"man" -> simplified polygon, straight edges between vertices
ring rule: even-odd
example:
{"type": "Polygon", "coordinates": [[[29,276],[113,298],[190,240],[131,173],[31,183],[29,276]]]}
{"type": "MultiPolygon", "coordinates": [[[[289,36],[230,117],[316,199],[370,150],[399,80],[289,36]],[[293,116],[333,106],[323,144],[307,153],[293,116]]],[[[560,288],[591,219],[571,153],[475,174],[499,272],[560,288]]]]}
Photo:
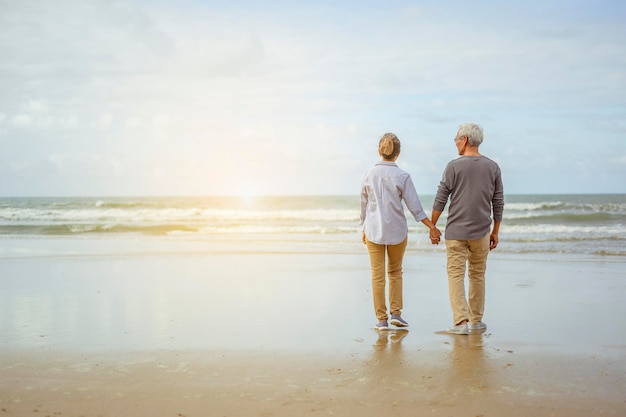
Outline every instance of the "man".
{"type": "MultiPolygon", "coordinates": [[[[498,246],[498,235],[504,207],[503,187],[500,168],[497,163],[479,153],[479,147],[483,140],[483,128],[470,122],[460,126],[454,140],[460,157],[449,162],[444,171],[433,205],[432,222],[436,224],[450,198],[450,202],[444,236],[446,241],[449,293],[454,325],[447,330],[449,333],[466,335],[471,330],[486,330],[486,324],[482,322],[485,299],[485,273],[488,253],[498,246]],[[469,283],[469,299],[466,299],[464,281],[467,268],[469,283]]],[[[434,238],[431,243],[438,244],[440,239],[434,238]]]]}

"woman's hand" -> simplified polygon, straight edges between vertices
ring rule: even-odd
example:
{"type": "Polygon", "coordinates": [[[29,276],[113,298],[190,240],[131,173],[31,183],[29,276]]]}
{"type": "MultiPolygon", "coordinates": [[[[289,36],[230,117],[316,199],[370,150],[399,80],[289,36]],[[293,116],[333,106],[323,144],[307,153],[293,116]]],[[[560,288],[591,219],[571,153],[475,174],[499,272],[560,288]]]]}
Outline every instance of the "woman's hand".
{"type": "Polygon", "coordinates": [[[441,234],[441,232],[437,227],[433,226],[430,230],[430,239],[432,244],[437,244],[437,246],[440,242],[441,234]]]}

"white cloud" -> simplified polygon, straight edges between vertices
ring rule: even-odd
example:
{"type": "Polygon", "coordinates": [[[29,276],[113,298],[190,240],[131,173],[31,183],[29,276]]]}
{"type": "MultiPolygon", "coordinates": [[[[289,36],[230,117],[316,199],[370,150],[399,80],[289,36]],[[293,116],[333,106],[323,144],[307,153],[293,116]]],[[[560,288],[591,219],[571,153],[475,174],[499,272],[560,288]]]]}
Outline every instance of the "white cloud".
{"type": "Polygon", "coordinates": [[[152,120],[153,124],[157,127],[166,127],[170,125],[171,123],[171,119],[169,115],[167,114],[159,114],[155,116],[154,116],[152,120]]]}
{"type": "Polygon", "coordinates": [[[28,97],[25,102],[24,107],[28,112],[33,113],[45,113],[49,111],[49,107],[46,99],[35,99],[28,97]]]}
{"type": "Polygon", "coordinates": [[[142,128],[144,124],[142,119],[137,117],[131,117],[127,118],[124,125],[129,128],[132,129],[137,129],[142,128]]]}
{"type": "Polygon", "coordinates": [[[74,114],[71,114],[59,120],[59,125],[63,128],[70,129],[74,129],[79,127],[79,120],[78,115],[74,114]]]}
{"type": "Polygon", "coordinates": [[[12,120],[12,122],[13,126],[18,127],[27,127],[31,125],[32,121],[32,120],[31,116],[23,114],[19,114],[15,116],[14,116],[12,120]]]}
{"type": "Polygon", "coordinates": [[[99,116],[97,121],[95,124],[96,127],[103,130],[109,129],[113,123],[114,117],[111,113],[104,113],[99,116]]]}

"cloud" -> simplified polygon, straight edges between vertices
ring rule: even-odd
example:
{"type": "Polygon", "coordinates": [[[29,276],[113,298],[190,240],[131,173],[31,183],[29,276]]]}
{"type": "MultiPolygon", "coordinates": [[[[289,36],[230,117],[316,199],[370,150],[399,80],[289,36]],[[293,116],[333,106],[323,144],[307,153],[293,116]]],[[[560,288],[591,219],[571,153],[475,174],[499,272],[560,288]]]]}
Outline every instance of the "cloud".
{"type": "Polygon", "coordinates": [[[23,114],[19,114],[15,116],[14,116],[12,120],[13,127],[14,126],[19,128],[23,127],[27,127],[31,125],[32,124],[32,120],[31,116],[23,114]]]}
{"type": "Polygon", "coordinates": [[[110,113],[105,113],[100,115],[94,125],[96,128],[104,130],[108,129],[111,127],[114,120],[114,116],[110,113]]]}
{"type": "Polygon", "coordinates": [[[612,162],[619,165],[623,165],[626,166],[626,155],[622,155],[622,156],[612,159],[612,162]]]}
{"type": "Polygon", "coordinates": [[[5,58],[0,66],[0,121],[4,146],[12,142],[13,149],[0,149],[24,167],[37,160],[41,166],[56,166],[47,155],[65,155],[63,165],[78,178],[111,178],[93,181],[106,190],[137,188],[135,192],[170,193],[184,188],[191,193],[224,193],[253,181],[256,189],[271,192],[352,192],[366,167],[377,158],[375,143],[384,131],[395,131],[403,142],[402,164],[420,177],[414,180],[427,188],[438,182],[444,164],[456,155],[450,139],[460,122],[480,121],[486,129],[485,151],[517,176],[529,169],[563,171],[565,157],[576,161],[580,152],[598,164],[605,156],[567,146],[568,142],[585,143],[592,137],[620,154],[625,150],[618,138],[623,131],[626,52],[622,9],[597,10],[580,3],[564,10],[539,2],[512,2],[506,11],[494,2],[466,5],[446,1],[409,6],[405,4],[303,2],[260,7],[255,3],[82,1],[61,0],[51,3],[27,0],[5,4],[0,19],[5,36],[0,37],[0,52],[5,58]]]}
{"type": "Polygon", "coordinates": [[[24,105],[25,110],[31,113],[47,113],[49,110],[48,102],[44,99],[35,99],[28,97],[24,105]]]}

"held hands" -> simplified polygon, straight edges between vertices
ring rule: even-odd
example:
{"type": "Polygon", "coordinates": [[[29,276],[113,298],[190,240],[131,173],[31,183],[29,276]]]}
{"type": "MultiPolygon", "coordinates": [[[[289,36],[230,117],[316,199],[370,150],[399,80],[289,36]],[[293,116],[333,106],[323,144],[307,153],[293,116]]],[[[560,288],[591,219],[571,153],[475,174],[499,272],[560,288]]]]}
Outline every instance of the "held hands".
{"type": "Polygon", "coordinates": [[[436,227],[434,226],[430,228],[430,237],[431,243],[437,245],[440,243],[441,233],[441,231],[436,227]]]}
{"type": "MultiPolygon", "coordinates": [[[[430,228],[430,232],[429,236],[432,244],[440,244],[441,232],[437,227],[434,226],[430,228]]],[[[366,232],[362,232],[362,240],[363,244],[367,244],[367,239],[365,233],[366,232]]],[[[497,234],[496,236],[496,243],[497,241],[497,234]]]]}

